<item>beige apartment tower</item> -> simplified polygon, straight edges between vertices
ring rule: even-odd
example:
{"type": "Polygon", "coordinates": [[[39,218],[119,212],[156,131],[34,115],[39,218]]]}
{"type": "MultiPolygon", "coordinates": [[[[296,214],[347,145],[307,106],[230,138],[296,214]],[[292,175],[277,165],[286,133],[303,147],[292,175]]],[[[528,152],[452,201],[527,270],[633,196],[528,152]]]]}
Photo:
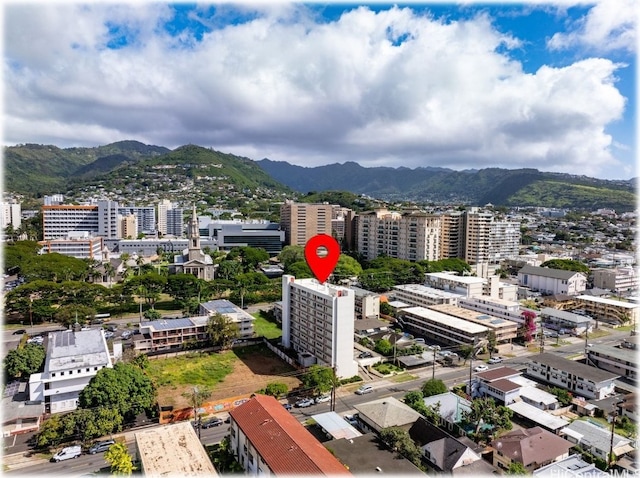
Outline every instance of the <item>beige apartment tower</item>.
{"type": "Polygon", "coordinates": [[[317,204],[295,203],[287,200],[281,207],[280,212],[280,224],[285,233],[285,243],[288,245],[295,245],[304,246],[310,238],[318,234],[332,235],[332,206],[328,204],[317,204]]]}

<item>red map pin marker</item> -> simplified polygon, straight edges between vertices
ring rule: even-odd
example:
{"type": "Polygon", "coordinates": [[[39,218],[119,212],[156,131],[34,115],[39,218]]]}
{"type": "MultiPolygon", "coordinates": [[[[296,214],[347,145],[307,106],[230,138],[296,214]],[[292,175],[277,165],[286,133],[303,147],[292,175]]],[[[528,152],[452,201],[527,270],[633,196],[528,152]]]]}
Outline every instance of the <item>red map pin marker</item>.
{"type": "Polygon", "coordinates": [[[340,247],[338,243],[333,237],[326,234],[317,234],[307,241],[304,252],[307,263],[315,276],[320,283],[324,283],[331,274],[335,268],[339,259],[340,253],[340,247]],[[321,248],[326,249],[326,254],[319,255],[317,250],[321,248]]]}

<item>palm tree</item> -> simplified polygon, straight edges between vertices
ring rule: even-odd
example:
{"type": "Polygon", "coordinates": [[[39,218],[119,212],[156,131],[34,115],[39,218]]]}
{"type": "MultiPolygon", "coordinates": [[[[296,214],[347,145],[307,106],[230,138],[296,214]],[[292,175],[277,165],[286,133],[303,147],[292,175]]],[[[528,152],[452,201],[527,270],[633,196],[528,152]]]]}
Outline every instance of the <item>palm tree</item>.
{"type": "Polygon", "coordinates": [[[138,274],[139,275],[141,275],[141,271],[142,267],[144,264],[144,257],[139,253],[136,258],[136,263],[138,274]]]}
{"type": "Polygon", "coordinates": [[[116,271],[112,264],[110,262],[106,262],[104,265],[104,271],[108,278],[109,287],[111,287],[113,278],[115,277],[116,271]]]}

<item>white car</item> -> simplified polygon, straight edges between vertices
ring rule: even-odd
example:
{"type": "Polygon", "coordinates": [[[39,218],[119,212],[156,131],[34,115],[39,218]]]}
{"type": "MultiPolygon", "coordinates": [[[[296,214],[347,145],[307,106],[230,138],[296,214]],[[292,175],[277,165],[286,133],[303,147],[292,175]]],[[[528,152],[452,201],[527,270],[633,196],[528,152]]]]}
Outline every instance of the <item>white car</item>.
{"type": "Polygon", "coordinates": [[[369,393],[373,392],[373,387],[370,385],[364,385],[355,391],[356,394],[360,395],[369,393]]]}
{"type": "Polygon", "coordinates": [[[502,357],[493,357],[488,360],[489,365],[490,364],[495,364],[500,363],[504,360],[503,359],[502,357]]]}
{"type": "Polygon", "coordinates": [[[298,401],[294,404],[295,407],[300,408],[306,408],[311,406],[314,404],[314,400],[310,398],[306,398],[298,401]]]}
{"type": "Polygon", "coordinates": [[[475,367],[474,370],[476,372],[481,372],[486,371],[490,368],[486,365],[482,364],[475,367]]]}
{"type": "Polygon", "coordinates": [[[315,398],[315,403],[320,403],[327,402],[331,400],[331,396],[329,394],[325,394],[315,398]]]}

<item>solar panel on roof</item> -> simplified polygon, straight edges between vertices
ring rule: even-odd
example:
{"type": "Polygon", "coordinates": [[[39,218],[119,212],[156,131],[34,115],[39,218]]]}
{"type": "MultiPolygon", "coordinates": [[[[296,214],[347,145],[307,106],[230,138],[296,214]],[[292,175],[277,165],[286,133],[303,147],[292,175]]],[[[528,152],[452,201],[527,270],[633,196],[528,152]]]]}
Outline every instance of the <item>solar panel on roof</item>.
{"type": "Polygon", "coordinates": [[[496,319],[491,321],[492,324],[499,324],[505,322],[503,319],[496,319]]]}
{"type": "Polygon", "coordinates": [[[480,315],[475,318],[482,320],[485,320],[490,318],[490,316],[486,315],[480,315]]]}

